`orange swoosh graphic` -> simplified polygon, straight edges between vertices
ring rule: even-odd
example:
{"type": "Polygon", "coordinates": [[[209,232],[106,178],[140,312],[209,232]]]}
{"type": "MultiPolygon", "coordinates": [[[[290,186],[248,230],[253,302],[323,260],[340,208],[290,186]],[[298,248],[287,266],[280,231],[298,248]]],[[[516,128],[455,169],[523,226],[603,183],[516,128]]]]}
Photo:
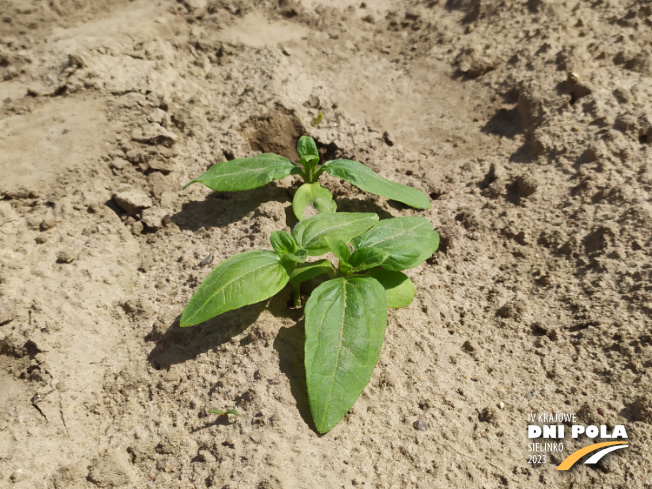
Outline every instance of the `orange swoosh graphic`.
{"type": "Polygon", "coordinates": [[[616,441],[614,442],[605,442],[593,444],[583,448],[577,451],[570,455],[560,464],[556,470],[568,470],[581,458],[587,454],[605,447],[616,445],[627,445],[629,442],[616,441]]]}

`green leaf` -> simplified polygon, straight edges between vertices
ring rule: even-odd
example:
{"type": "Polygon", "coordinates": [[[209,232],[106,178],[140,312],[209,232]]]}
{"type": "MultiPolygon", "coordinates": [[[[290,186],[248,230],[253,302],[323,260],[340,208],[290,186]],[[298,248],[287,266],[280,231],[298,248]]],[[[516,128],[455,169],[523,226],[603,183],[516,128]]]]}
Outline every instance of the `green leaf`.
{"type": "Polygon", "coordinates": [[[326,237],[326,240],[331,250],[335,255],[341,263],[347,263],[351,255],[351,251],[347,243],[342,240],[335,237],[326,237]]]}
{"type": "Polygon", "coordinates": [[[336,212],[336,204],[330,191],[323,187],[318,183],[304,183],[296,192],[292,203],[293,211],[299,222],[310,215],[305,214],[312,207],[313,210],[320,214],[336,212]]]}
{"type": "Polygon", "coordinates": [[[410,279],[402,272],[378,269],[367,270],[364,276],[369,276],[374,278],[379,281],[386,291],[387,307],[394,308],[402,308],[410,305],[414,298],[414,285],[410,279]]]}
{"type": "Polygon", "coordinates": [[[282,257],[287,254],[291,254],[295,253],[299,249],[296,242],[290,233],[282,230],[278,230],[273,232],[270,237],[270,241],[272,246],[277,253],[282,257]]]}
{"type": "Polygon", "coordinates": [[[331,176],[343,179],[355,186],[363,190],[395,200],[416,208],[423,209],[430,208],[431,204],[430,199],[422,192],[412,187],[388,180],[361,163],[350,160],[331,160],[322,165],[321,170],[325,171],[331,176]]]}
{"type": "Polygon", "coordinates": [[[180,322],[181,327],[193,326],[228,311],[264,300],[274,295],[282,289],[289,280],[289,274],[278,255],[271,251],[249,251],[232,256],[225,260],[212,270],[194,294],[182,314],[180,322]]]}
{"type": "Polygon", "coordinates": [[[322,274],[328,274],[329,276],[335,271],[331,263],[327,259],[324,259],[298,266],[291,272],[290,283],[294,284],[303,282],[322,274]]]}
{"type": "Polygon", "coordinates": [[[312,125],[315,126],[316,126],[322,121],[323,117],[323,114],[320,110],[317,115],[313,121],[312,120],[312,125]]]}
{"type": "Polygon", "coordinates": [[[208,413],[222,415],[220,416],[232,415],[241,416],[237,410],[233,409],[226,410],[214,409],[210,409],[209,408],[208,413]]]}
{"type": "Polygon", "coordinates": [[[352,240],[354,251],[349,261],[355,271],[359,271],[379,266],[389,270],[399,271],[417,266],[431,256],[438,247],[439,241],[439,234],[433,230],[429,221],[422,217],[401,217],[384,220],[377,223],[370,229],[352,240]]]}
{"type": "Polygon", "coordinates": [[[369,229],[374,223],[378,221],[378,216],[373,213],[333,213],[331,214],[321,214],[304,219],[296,225],[292,233],[300,248],[304,249],[312,256],[317,256],[327,253],[330,249],[326,240],[326,236],[336,238],[348,243],[351,239],[369,229]]]}
{"type": "Polygon", "coordinates": [[[294,253],[287,253],[283,255],[283,259],[291,262],[298,263],[303,263],[305,262],[308,255],[306,250],[300,249],[302,250],[298,250],[294,253]]]}
{"type": "Polygon", "coordinates": [[[305,360],[307,387],[310,406],[316,429],[321,433],[325,433],[338,423],[352,406],[368,383],[380,353],[387,323],[386,295],[381,283],[369,277],[335,278],[323,283],[314,290],[307,302],[305,309],[305,360]]]}
{"type": "Polygon", "coordinates": [[[253,189],[264,185],[274,180],[301,173],[301,168],[286,158],[275,154],[261,154],[250,158],[238,159],[217,164],[213,166],[207,171],[184,186],[184,189],[193,183],[200,182],[215,191],[236,191],[253,189]]]}
{"type": "Polygon", "coordinates": [[[319,153],[315,142],[313,138],[304,135],[300,137],[297,146],[297,152],[300,158],[309,157],[316,157],[319,161],[319,153]]]}

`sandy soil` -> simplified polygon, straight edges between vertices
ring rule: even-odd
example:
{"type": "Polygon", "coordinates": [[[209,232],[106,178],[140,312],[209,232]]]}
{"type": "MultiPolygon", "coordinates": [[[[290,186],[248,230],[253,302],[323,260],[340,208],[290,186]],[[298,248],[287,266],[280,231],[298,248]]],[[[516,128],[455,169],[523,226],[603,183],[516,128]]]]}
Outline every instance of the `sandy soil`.
{"type": "Polygon", "coordinates": [[[335,0],[158,0],[0,0],[0,486],[20,488],[495,488],[652,488],[652,328],[652,159],[652,5],[646,0],[502,0],[335,0]],[[177,317],[213,263],[251,248],[269,248],[269,233],[295,225],[289,205],[296,181],[281,181],[253,191],[221,195],[196,184],[182,192],[180,186],[216,162],[266,151],[293,157],[299,135],[312,134],[325,156],[358,159],[388,177],[424,190],[432,199],[432,209],[423,212],[368,196],[333,178],[326,182],[344,211],[375,211],[382,217],[423,214],[442,235],[442,247],[428,262],[408,272],[417,287],[415,302],[406,309],[390,310],[385,345],[370,384],[345,419],[324,437],[312,429],[304,379],[302,310],[288,308],[289,289],[270,300],[182,331],[177,317]],[[574,412],[583,424],[625,425],[631,445],[593,466],[579,465],[567,473],[554,470],[564,457],[592,440],[566,440],[565,452],[549,454],[547,463],[528,464],[527,413],[574,412]],[[236,408],[243,416],[226,419],[206,413],[209,408],[236,408]],[[324,121],[311,124],[320,110],[324,121]]]}

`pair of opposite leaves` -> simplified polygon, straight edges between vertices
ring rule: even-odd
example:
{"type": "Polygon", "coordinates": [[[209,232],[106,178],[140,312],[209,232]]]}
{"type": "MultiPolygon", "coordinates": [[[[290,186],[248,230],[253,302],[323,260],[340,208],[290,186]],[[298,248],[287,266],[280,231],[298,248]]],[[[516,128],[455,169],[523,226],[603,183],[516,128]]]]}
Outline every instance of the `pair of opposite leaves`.
{"type": "Polygon", "coordinates": [[[194,183],[201,183],[216,191],[231,191],[248,190],[260,187],[276,179],[281,179],[291,175],[300,175],[305,182],[297,191],[293,200],[293,210],[298,220],[302,220],[306,215],[306,207],[313,206],[318,213],[336,213],[336,205],[331,192],[318,183],[319,176],[325,172],[334,177],[340,178],[365,191],[386,197],[420,209],[430,208],[430,201],[424,193],[412,187],[388,180],[361,163],[356,161],[344,159],[327,161],[319,167],[319,155],[315,141],[307,136],[301,136],[297,146],[297,152],[300,157],[298,165],[283,156],[272,154],[263,154],[248,158],[232,160],[212,166],[209,170],[187,184],[184,188],[194,183]]]}

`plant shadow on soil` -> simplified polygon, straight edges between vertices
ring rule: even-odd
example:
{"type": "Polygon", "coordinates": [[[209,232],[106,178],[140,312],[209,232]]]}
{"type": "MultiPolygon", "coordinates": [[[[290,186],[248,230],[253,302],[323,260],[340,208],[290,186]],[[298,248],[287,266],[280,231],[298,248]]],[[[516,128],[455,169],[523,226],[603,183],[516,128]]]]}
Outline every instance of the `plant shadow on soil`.
{"type": "Polygon", "coordinates": [[[283,203],[291,200],[287,189],[276,185],[272,182],[266,186],[247,191],[231,192],[213,192],[207,195],[203,201],[191,201],[183,204],[181,211],[172,216],[173,221],[181,230],[190,230],[194,232],[202,228],[222,227],[240,221],[251,212],[257,210],[263,203],[274,201],[283,203]]]}
{"type": "MultiPolygon", "coordinates": [[[[180,315],[172,322],[163,336],[155,340],[156,344],[148,356],[148,360],[153,367],[158,370],[168,369],[173,365],[186,362],[229,342],[249,329],[249,333],[239,341],[239,345],[243,346],[259,340],[265,340],[271,333],[264,326],[252,328],[263,311],[267,310],[276,317],[292,319],[296,324],[290,327],[280,327],[272,344],[279,356],[280,370],[289,379],[291,392],[296,401],[298,411],[308,426],[315,430],[309,406],[304,364],[304,328],[303,309],[291,308],[291,292],[289,287],[269,300],[224,313],[201,324],[192,327],[180,328],[180,315]]],[[[230,424],[228,417],[221,416],[210,424],[230,424]]],[[[308,299],[304,294],[303,299],[308,299]]]]}
{"type": "Polygon", "coordinates": [[[180,327],[180,315],[176,317],[162,337],[155,339],[150,337],[146,339],[157,343],[148,356],[148,360],[153,367],[158,370],[168,369],[173,365],[186,362],[220,346],[243,332],[255,322],[267,305],[263,302],[241,308],[237,310],[227,312],[198,325],[184,328],[180,327]]]}

